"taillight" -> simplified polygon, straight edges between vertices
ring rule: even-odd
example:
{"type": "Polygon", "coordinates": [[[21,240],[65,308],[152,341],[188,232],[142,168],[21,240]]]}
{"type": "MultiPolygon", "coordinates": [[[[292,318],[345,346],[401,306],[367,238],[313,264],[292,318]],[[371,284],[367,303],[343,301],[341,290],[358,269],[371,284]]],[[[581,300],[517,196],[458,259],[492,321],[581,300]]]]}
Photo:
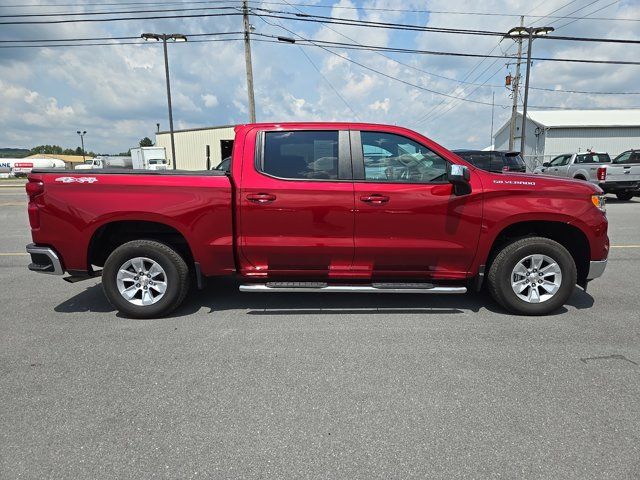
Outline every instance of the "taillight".
{"type": "Polygon", "coordinates": [[[597,170],[597,177],[598,181],[605,181],[606,177],[606,171],[607,171],[606,167],[599,167],[597,170]]]}
{"type": "Polygon", "coordinates": [[[44,184],[42,181],[29,179],[25,187],[26,192],[29,198],[28,211],[29,222],[32,229],[38,229],[40,225],[39,209],[35,198],[44,193],[44,184]]]}
{"type": "Polygon", "coordinates": [[[44,193],[44,183],[39,180],[29,180],[29,182],[25,185],[25,189],[28,196],[31,201],[37,196],[44,193]]]}

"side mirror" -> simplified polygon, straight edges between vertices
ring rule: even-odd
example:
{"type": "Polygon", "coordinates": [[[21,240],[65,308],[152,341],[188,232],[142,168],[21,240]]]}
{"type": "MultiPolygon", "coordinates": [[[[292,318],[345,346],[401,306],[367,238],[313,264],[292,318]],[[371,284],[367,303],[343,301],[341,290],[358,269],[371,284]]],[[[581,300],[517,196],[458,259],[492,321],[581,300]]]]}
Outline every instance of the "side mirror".
{"type": "Polygon", "coordinates": [[[466,166],[455,164],[449,164],[447,171],[447,179],[449,183],[453,184],[454,188],[454,195],[465,195],[471,193],[471,187],[469,183],[470,179],[470,172],[466,166]]]}
{"type": "Polygon", "coordinates": [[[543,162],[542,166],[544,167],[548,167],[550,166],[550,162],[543,162]]]}

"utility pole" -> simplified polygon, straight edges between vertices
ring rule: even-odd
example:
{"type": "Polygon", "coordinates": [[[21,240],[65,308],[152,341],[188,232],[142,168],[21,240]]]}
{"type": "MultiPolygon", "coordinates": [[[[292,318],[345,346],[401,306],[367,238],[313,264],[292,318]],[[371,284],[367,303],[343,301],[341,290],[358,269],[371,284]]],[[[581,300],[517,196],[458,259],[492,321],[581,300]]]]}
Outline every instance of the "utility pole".
{"type": "Polygon", "coordinates": [[[251,26],[249,22],[247,0],[243,0],[243,13],[244,35],[245,62],[246,68],[247,85],[250,121],[252,123],[256,123],[255,104],[254,91],[252,67],[252,63],[250,41],[250,34],[251,26]]]}
{"type": "Polygon", "coordinates": [[[492,101],[491,122],[491,127],[490,142],[491,147],[492,145],[492,150],[495,150],[494,139],[493,141],[494,122],[494,118],[495,98],[495,92],[496,91],[492,92],[492,101]]]}
{"type": "Polygon", "coordinates": [[[522,118],[520,154],[525,158],[526,127],[528,99],[530,75],[531,59],[532,43],[534,38],[545,35],[554,31],[554,27],[527,27],[519,26],[511,29],[504,37],[512,37],[519,36],[521,41],[525,35],[528,37],[527,58],[527,69],[525,81],[525,87],[523,107],[522,118]]]}
{"type": "MultiPolygon", "coordinates": [[[[522,57],[522,37],[518,37],[517,41],[518,43],[518,49],[515,76],[512,83],[513,101],[510,126],[509,143],[509,150],[513,151],[514,147],[517,116],[518,99],[519,91],[520,72],[522,57]]],[[[520,26],[524,27],[524,16],[520,16],[520,26]]]]}
{"type": "Polygon", "coordinates": [[[170,131],[171,147],[173,169],[176,170],[176,160],[172,108],[170,82],[169,68],[167,46],[167,40],[180,41],[187,41],[187,37],[182,34],[164,34],[144,33],[140,36],[146,40],[150,40],[150,39],[163,42],[164,59],[165,66],[166,84],[170,131]]]}

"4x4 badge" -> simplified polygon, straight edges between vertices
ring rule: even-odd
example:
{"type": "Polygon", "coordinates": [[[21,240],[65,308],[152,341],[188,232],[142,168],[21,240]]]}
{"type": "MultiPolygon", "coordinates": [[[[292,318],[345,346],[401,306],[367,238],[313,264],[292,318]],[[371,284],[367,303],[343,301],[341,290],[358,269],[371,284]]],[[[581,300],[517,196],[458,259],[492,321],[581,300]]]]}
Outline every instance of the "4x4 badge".
{"type": "Polygon", "coordinates": [[[95,177],[59,177],[55,179],[56,182],[69,183],[90,183],[90,184],[98,181],[99,180],[95,177]]]}

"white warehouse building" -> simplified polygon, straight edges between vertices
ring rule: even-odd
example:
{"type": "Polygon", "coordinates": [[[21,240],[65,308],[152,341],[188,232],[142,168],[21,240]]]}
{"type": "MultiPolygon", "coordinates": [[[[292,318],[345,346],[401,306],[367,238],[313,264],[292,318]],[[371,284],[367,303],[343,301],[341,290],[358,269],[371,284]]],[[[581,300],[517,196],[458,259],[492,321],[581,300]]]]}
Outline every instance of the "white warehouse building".
{"type": "MultiPolygon", "coordinates": [[[[613,158],[628,149],[640,149],[640,109],[632,110],[567,110],[531,111],[527,112],[527,121],[524,158],[530,169],[561,154],[591,150],[608,154],[613,158]]],[[[510,119],[494,135],[495,150],[507,150],[509,145],[510,119]]],[[[514,150],[520,150],[521,130],[522,114],[518,112],[516,123],[514,150]]]]}
{"type": "MultiPolygon", "coordinates": [[[[207,170],[207,146],[209,146],[210,156],[210,166],[215,167],[225,158],[231,155],[234,137],[234,125],[178,130],[174,130],[174,138],[177,162],[175,168],[186,170],[207,170]]],[[[173,162],[171,146],[171,138],[169,130],[156,133],[155,146],[164,147],[167,154],[167,159],[169,163],[169,168],[173,168],[173,162]]]]}

